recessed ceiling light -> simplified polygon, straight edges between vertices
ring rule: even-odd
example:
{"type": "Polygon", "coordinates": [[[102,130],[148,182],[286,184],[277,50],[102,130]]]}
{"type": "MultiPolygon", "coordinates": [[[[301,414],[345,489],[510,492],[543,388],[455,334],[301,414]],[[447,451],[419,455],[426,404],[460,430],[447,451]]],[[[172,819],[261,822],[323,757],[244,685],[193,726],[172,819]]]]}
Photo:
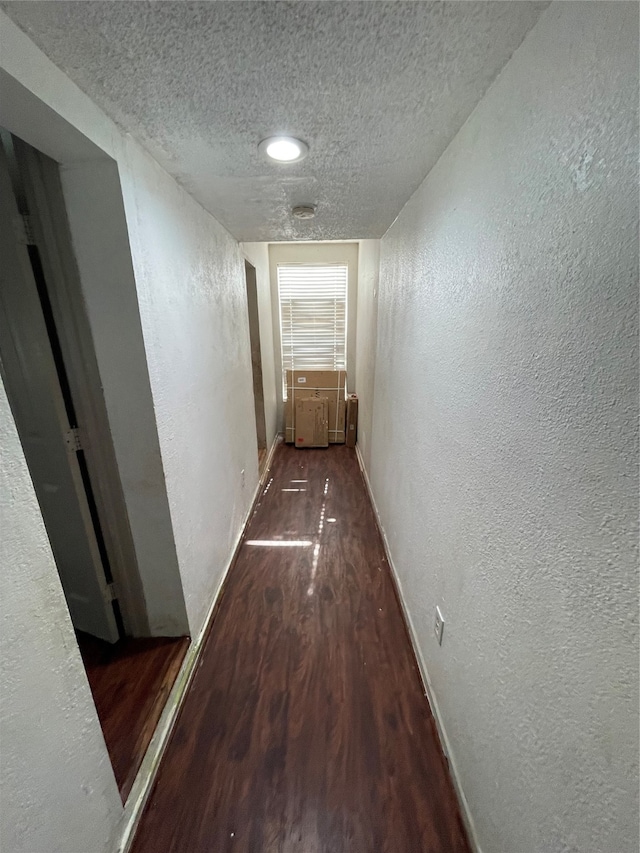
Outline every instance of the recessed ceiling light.
{"type": "Polygon", "coordinates": [[[279,162],[297,162],[303,159],[308,152],[308,146],[302,141],[291,137],[281,136],[267,138],[259,143],[258,150],[270,158],[279,162]]]}

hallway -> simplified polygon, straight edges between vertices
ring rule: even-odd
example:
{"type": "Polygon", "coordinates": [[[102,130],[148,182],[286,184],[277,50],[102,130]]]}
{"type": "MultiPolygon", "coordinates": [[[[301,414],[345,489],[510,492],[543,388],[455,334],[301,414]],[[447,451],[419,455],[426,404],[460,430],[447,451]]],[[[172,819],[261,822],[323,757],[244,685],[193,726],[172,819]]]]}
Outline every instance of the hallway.
{"type": "Polygon", "coordinates": [[[166,752],[133,845],[133,853],[197,853],[207,851],[243,853],[401,853],[469,851],[462,820],[395,593],[380,536],[354,451],[343,446],[302,451],[279,445],[236,561],[230,573],[195,675],[166,752]]]}

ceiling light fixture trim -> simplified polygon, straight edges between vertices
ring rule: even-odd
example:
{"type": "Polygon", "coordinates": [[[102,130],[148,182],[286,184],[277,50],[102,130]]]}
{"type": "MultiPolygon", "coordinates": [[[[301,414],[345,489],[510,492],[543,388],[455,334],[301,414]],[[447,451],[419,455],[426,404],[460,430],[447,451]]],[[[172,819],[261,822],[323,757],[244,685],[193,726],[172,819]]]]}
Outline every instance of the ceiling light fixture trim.
{"type": "Polygon", "coordinates": [[[307,154],[309,149],[306,143],[296,138],[287,136],[275,136],[264,139],[258,144],[258,150],[269,159],[277,162],[286,163],[293,163],[301,161],[307,154]]]}
{"type": "Polygon", "coordinates": [[[307,204],[309,205],[300,205],[293,207],[292,212],[293,216],[297,218],[302,220],[306,220],[311,219],[315,217],[316,209],[314,205],[307,204]]]}

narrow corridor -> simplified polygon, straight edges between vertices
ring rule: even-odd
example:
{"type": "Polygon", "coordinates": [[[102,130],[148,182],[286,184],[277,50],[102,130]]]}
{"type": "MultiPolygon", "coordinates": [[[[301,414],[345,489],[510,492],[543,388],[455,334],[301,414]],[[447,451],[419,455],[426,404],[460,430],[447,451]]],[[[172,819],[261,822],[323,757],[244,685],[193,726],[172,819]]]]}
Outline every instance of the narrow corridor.
{"type": "Polygon", "coordinates": [[[276,853],[408,853],[469,851],[456,799],[406,631],[375,520],[354,451],[343,446],[303,451],[282,444],[278,449],[237,559],[231,570],[202,657],[161,766],[133,846],[134,853],[276,853]]]}

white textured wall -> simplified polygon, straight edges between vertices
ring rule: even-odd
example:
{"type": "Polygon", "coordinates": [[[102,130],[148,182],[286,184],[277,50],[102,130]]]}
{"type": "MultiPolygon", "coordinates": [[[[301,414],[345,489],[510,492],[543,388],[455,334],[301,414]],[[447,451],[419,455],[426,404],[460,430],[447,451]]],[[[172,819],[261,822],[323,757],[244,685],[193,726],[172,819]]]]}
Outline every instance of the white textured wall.
{"type": "Polygon", "coordinates": [[[380,240],[361,240],[359,244],[358,267],[358,298],[357,302],[356,361],[355,391],[359,396],[358,415],[357,442],[366,468],[370,469],[371,455],[371,434],[373,411],[375,361],[377,334],[378,292],[380,240]]]}
{"type": "Polygon", "coordinates": [[[270,447],[278,431],[277,414],[277,390],[275,368],[275,354],[273,334],[273,320],[270,279],[268,243],[250,242],[240,244],[244,255],[256,270],[256,277],[263,383],[267,446],[270,447]]]}
{"type": "MultiPolygon", "coordinates": [[[[121,133],[114,123],[56,67],[1,11],[2,51],[0,65],[29,91],[52,110],[47,128],[24,122],[33,145],[51,145],[51,137],[64,132],[59,116],[116,161],[119,171],[143,336],[174,539],[191,634],[198,633],[228,560],[258,480],[244,263],[238,243],[130,137],[121,133]],[[245,488],[240,478],[245,469],[245,488]]],[[[155,487],[157,480],[155,468],[148,487],[155,487]]],[[[129,378],[122,370],[123,394],[129,378]]],[[[145,485],[143,471],[138,480],[141,490],[145,485]]],[[[55,157],[55,149],[44,151],[55,157]]]]}
{"type": "Polygon", "coordinates": [[[371,480],[402,587],[484,853],[631,853],[638,850],[637,440],[638,156],[638,7],[635,3],[553,3],[538,22],[382,241],[371,480]],[[440,604],[446,620],[443,646],[437,646],[432,630],[435,605],[440,604]]]}
{"type": "Polygon", "coordinates": [[[244,261],[236,241],[131,140],[127,142],[120,169],[141,317],[179,566],[192,635],[200,629],[226,566],[258,482],[258,471],[244,261]],[[240,474],[245,469],[245,487],[240,474]]]}
{"type": "Polygon", "coordinates": [[[123,810],[37,501],[4,390],[0,382],[0,564],[2,568],[0,682],[1,767],[0,796],[0,848],[7,853],[100,853],[112,850],[114,830],[123,810]]]}

